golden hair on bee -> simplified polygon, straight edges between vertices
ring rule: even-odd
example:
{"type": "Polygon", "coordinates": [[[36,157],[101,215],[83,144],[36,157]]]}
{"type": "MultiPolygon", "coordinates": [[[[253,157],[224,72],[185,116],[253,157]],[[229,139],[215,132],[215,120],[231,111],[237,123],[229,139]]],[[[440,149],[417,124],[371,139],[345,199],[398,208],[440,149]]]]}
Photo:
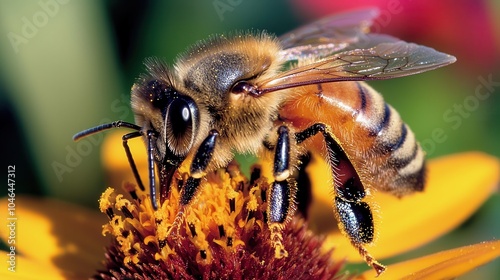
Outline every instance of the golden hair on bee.
{"type": "MultiPolygon", "coordinates": [[[[261,146],[253,138],[263,138],[270,128],[269,120],[272,113],[276,111],[281,102],[280,93],[254,98],[246,94],[227,94],[235,90],[234,82],[242,80],[251,82],[268,79],[276,75],[282,66],[283,62],[278,54],[280,47],[276,38],[262,31],[261,33],[239,33],[231,36],[217,35],[197,43],[177,59],[174,68],[178,85],[176,89],[193,97],[201,107],[207,108],[214,117],[211,124],[217,126],[225,137],[221,137],[221,141],[229,141],[235,150],[242,153],[252,153],[261,146]]],[[[223,164],[227,163],[226,159],[223,164]]]]}

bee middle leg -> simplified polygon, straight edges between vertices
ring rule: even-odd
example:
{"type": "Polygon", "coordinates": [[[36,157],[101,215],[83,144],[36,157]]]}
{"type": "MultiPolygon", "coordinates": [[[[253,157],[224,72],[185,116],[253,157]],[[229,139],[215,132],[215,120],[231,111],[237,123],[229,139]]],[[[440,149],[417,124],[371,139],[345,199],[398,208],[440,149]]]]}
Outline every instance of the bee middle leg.
{"type": "Polygon", "coordinates": [[[268,223],[271,233],[271,240],[272,244],[275,249],[275,256],[278,258],[286,257],[288,254],[282,243],[282,237],[281,233],[285,224],[290,220],[296,208],[295,203],[296,184],[294,180],[290,178],[291,170],[290,164],[291,158],[291,152],[290,154],[291,145],[289,129],[285,126],[278,127],[278,138],[274,148],[275,150],[273,166],[273,173],[274,181],[270,187],[268,202],[268,223]]]}

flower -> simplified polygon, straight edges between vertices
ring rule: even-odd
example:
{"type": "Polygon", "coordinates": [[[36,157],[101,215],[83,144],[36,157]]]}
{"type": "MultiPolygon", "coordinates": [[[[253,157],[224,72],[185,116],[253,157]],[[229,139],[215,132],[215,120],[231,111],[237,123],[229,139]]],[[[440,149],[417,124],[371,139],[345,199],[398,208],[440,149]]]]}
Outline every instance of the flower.
{"type": "Polygon", "coordinates": [[[149,195],[132,185],[125,184],[131,195],[129,200],[109,187],[103,194],[100,200],[101,211],[107,214],[110,220],[103,228],[103,234],[113,235],[113,241],[106,253],[105,269],[99,271],[94,278],[98,279],[134,278],[134,274],[143,275],[145,279],[198,279],[273,279],[297,277],[303,279],[332,279],[339,271],[342,261],[336,262],[330,258],[331,252],[320,251],[322,240],[308,230],[302,218],[293,219],[289,226],[278,234],[278,242],[273,237],[273,233],[266,228],[265,197],[268,184],[262,177],[251,183],[239,172],[238,167],[233,163],[226,168],[207,175],[207,180],[203,182],[197,199],[185,209],[179,206],[179,182],[185,182],[184,178],[177,178],[171,187],[170,196],[162,204],[158,211],[153,211],[149,195]],[[270,246],[270,240],[288,249],[288,258],[275,258],[275,246],[270,246]]]}
{"type": "MultiPolygon", "coordinates": [[[[270,242],[271,234],[266,226],[263,194],[268,186],[264,177],[252,178],[252,185],[232,163],[227,168],[208,175],[198,197],[189,209],[184,209],[183,221],[176,223],[179,211],[177,203],[163,203],[158,211],[153,211],[147,194],[135,189],[132,184],[125,183],[124,187],[130,194],[122,194],[111,188],[106,189],[100,200],[101,214],[55,200],[19,196],[17,200],[16,271],[0,270],[0,279],[38,279],[42,276],[58,279],[102,278],[107,279],[148,274],[153,278],[168,276],[189,278],[193,273],[205,277],[249,277],[262,278],[276,276],[329,279],[335,276],[340,277],[339,270],[344,261],[351,262],[360,259],[358,253],[349,246],[349,240],[331,225],[325,225],[325,216],[331,215],[330,196],[324,188],[312,188],[314,202],[309,209],[307,223],[299,217],[295,217],[282,232],[282,244],[288,252],[288,257],[277,258],[270,242]]],[[[429,180],[426,192],[399,199],[379,193],[372,194],[370,203],[377,204],[379,216],[376,221],[378,237],[368,251],[379,260],[419,246],[454,228],[474,212],[492,193],[499,179],[500,162],[495,158],[481,153],[462,153],[429,161],[429,180]],[[408,222],[401,224],[401,213],[408,222]]],[[[417,279],[424,277],[453,278],[500,256],[500,241],[491,241],[439,253],[397,264],[390,264],[379,278],[384,279],[404,278],[417,279]]],[[[111,178],[117,186],[117,179],[134,182],[128,168],[120,169],[123,162],[127,163],[120,144],[121,133],[113,133],[103,146],[107,167],[119,173],[111,178]]],[[[308,167],[312,185],[316,185],[315,180],[327,180],[324,163],[313,157],[308,167]]],[[[142,141],[130,141],[136,163],[141,167],[141,154],[144,150],[142,141]]],[[[361,275],[348,275],[362,279],[370,279],[375,276],[372,269],[361,275]]],[[[170,199],[175,200],[179,193],[174,185],[170,199]]],[[[0,237],[4,240],[9,239],[8,232],[1,230],[0,237]]],[[[6,209],[8,202],[6,199],[0,201],[1,209],[6,209]]]]}

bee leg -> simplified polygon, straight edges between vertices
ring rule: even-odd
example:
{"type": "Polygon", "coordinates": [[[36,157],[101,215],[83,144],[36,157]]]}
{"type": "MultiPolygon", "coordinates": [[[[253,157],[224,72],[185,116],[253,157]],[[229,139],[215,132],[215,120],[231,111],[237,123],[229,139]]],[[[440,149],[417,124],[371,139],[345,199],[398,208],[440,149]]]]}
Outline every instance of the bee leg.
{"type": "Polygon", "coordinates": [[[195,155],[191,164],[190,169],[191,177],[198,178],[203,177],[206,170],[212,158],[216,143],[216,139],[219,134],[214,128],[209,133],[209,134],[204,140],[198,149],[195,155]]]}
{"type": "Polygon", "coordinates": [[[180,197],[180,209],[167,235],[167,237],[173,228],[177,228],[179,231],[179,224],[183,219],[184,213],[184,209],[193,199],[196,195],[199,189],[201,179],[205,174],[207,168],[212,158],[216,143],[216,139],[219,134],[216,130],[211,130],[199,147],[194,156],[190,168],[190,175],[182,189],[180,197]]]}
{"type": "Polygon", "coordinates": [[[343,149],[335,140],[327,125],[320,123],[316,123],[302,131],[295,134],[297,145],[320,132],[322,133],[326,144],[328,157],[327,159],[330,166],[334,180],[335,196],[335,213],[341,229],[349,238],[353,246],[357,249],[368,265],[374,268],[378,274],[382,273],[386,268],[376,261],[362,245],[373,241],[374,233],[374,229],[372,213],[368,203],[361,201],[366,195],[365,191],[358,174],[343,149]]]}
{"type": "MultiPolygon", "coordinates": [[[[150,185],[149,187],[152,206],[154,210],[158,210],[158,205],[156,197],[156,180],[155,175],[154,154],[153,140],[156,136],[153,131],[147,131],[146,134],[147,143],[148,165],[148,174],[150,185]]],[[[145,188],[128,145],[128,140],[138,137],[143,136],[143,131],[137,131],[126,134],[122,137],[123,142],[123,146],[126,154],[134,176],[140,189],[144,192],[145,188]]],[[[163,198],[159,202],[163,202],[168,193],[170,185],[171,178],[177,166],[170,165],[167,163],[162,166],[162,168],[160,171],[160,181],[163,182],[161,186],[162,187],[161,192],[163,198]]]]}
{"type": "Polygon", "coordinates": [[[186,184],[183,186],[182,193],[180,199],[180,204],[183,206],[189,204],[196,194],[202,177],[205,175],[205,172],[212,158],[216,143],[216,139],[219,134],[216,130],[211,130],[198,149],[194,157],[190,167],[190,176],[187,180],[186,184]]]}
{"type": "Polygon", "coordinates": [[[156,197],[156,184],[155,175],[154,158],[153,154],[154,152],[153,139],[155,135],[153,131],[148,131],[146,136],[147,140],[148,167],[150,184],[150,196],[152,204],[154,210],[158,210],[158,205],[156,197]]]}
{"type": "Polygon", "coordinates": [[[140,189],[144,192],[145,188],[140,176],[134,160],[129,147],[128,144],[128,140],[134,138],[142,136],[142,132],[138,131],[134,132],[132,132],[122,136],[123,146],[129,163],[132,170],[133,174],[140,189]]]}
{"type": "MultiPolygon", "coordinates": [[[[166,200],[170,191],[170,187],[174,173],[177,169],[182,161],[181,158],[176,156],[171,153],[167,152],[166,156],[169,160],[160,164],[158,173],[160,186],[159,185],[160,201],[160,205],[166,200]]],[[[150,196],[153,209],[156,210],[158,209],[156,181],[155,164],[154,155],[155,149],[154,144],[154,140],[157,136],[154,131],[147,131],[146,134],[147,145],[148,165],[148,175],[150,183],[150,196]]],[[[137,169],[134,173],[137,173],[137,169]]]]}
{"type": "Polygon", "coordinates": [[[289,221],[295,209],[295,204],[294,202],[296,190],[296,186],[293,180],[289,179],[290,173],[290,137],[288,128],[285,126],[280,126],[278,129],[278,139],[275,148],[274,162],[273,171],[274,181],[270,187],[268,203],[268,223],[271,233],[271,241],[275,250],[275,257],[278,258],[286,257],[288,254],[282,243],[282,237],[281,233],[286,222],[289,221]]]}

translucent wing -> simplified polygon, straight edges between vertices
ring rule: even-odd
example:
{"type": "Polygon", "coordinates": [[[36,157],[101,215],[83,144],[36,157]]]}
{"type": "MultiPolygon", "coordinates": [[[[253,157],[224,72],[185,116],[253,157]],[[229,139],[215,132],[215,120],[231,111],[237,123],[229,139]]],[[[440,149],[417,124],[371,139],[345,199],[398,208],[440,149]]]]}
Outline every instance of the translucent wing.
{"type": "MultiPolygon", "coordinates": [[[[431,48],[402,41],[394,41],[392,42],[382,42],[371,48],[350,50],[341,52],[321,60],[283,72],[272,78],[261,82],[257,86],[259,92],[263,93],[277,90],[305,85],[338,81],[371,80],[387,79],[411,75],[427,71],[453,63],[457,59],[450,55],[439,52],[431,48]]],[[[386,40],[382,37],[382,41],[386,40]]]]}
{"type": "Polygon", "coordinates": [[[363,34],[368,32],[374,18],[376,18],[379,14],[378,10],[374,8],[359,10],[339,14],[336,14],[316,21],[305,25],[282,35],[279,38],[283,48],[286,49],[297,46],[306,45],[314,45],[324,43],[331,43],[352,42],[356,41],[360,34],[363,34]]]}
{"type": "Polygon", "coordinates": [[[357,43],[369,32],[369,28],[374,20],[379,14],[378,10],[373,8],[354,11],[327,17],[298,28],[279,37],[283,50],[280,55],[287,60],[293,60],[310,55],[321,56],[325,56],[337,52],[357,43]]]}

